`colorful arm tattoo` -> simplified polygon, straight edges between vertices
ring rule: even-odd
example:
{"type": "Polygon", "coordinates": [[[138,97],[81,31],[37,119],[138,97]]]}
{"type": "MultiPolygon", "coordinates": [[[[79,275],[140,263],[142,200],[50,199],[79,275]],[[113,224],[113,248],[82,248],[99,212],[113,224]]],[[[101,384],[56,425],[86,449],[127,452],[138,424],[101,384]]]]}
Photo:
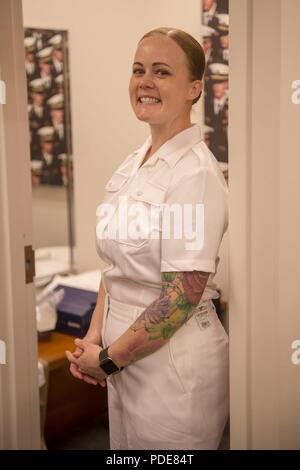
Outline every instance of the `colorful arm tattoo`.
{"type": "Polygon", "coordinates": [[[149,342],[158,339],[167,339],[183,324],[192,316],[195,307],[199,302],[206,285],[209,273],[195,271],[190,272],[168,272],[162,273],[162,290],[159,298],[148,307],[144,311],[131,327],[132,331],[137,331],[142,328],[149,334],[149,342]]]}
{"type": "Polygon", "coordinates": [[[126,365],[150,354],[161,347],[193,314],[195,307],[200,301],[210,273],[198,271],[192,271],[190,272],[166,272],[162,273],[162,289],[159,298],[146,308],[129,329],[117,340],[110,347],[110,352],[120,366],[126,365]]]}

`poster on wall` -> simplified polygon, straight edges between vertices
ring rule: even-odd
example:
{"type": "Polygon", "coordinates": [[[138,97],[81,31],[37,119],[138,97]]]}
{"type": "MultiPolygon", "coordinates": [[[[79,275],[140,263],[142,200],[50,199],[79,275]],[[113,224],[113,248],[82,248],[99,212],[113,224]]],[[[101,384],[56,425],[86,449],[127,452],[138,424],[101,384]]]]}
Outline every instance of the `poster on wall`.
{"type": "Polygon", "coordinates": [[[205,118],[204,137],[207,144],[219,162],[224,174],[225,178],[228,179],[228,85],[229,59],[229,21],[228,0],[202,0],[202,22],[201,33],[203,46],[206,58],[206,65],[204,95],[204,114],[205,118]]]}
{"type": "Polygon", "coordinates": [[[32,183],[34,186],[43,185],[66,186],[72,182],[71,133],[69,73],[68,62],[68,31],[31,28],[25,28],[24,34],[25,64],[27,83],[31,168],[32,183]]]}

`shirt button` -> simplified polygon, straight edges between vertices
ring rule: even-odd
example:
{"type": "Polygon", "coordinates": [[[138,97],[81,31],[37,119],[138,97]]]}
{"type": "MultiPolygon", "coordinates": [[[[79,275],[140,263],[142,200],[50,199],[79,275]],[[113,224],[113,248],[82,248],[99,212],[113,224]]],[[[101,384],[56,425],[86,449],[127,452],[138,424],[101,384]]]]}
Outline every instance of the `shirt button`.
{"type": "Polygon", "coordinates": [[[141,191],[137,191],[136,194],[138,196],[140,196],[144,193],[141,191]]]}

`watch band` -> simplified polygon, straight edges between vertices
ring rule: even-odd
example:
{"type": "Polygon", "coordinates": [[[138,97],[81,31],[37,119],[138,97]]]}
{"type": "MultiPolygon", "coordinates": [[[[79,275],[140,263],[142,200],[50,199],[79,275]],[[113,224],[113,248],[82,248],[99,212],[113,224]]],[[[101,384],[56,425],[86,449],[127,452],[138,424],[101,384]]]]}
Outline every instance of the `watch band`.
{"type": "Polygon", "coordinates": [[[118,373],[123,369],[123,367],[119,367],[113,360],[113,359],[108,356],[108,351],[109,347],[106,348],[101,350],[99,354],[99,366],[108,376],[113,374],[118,373]]]}

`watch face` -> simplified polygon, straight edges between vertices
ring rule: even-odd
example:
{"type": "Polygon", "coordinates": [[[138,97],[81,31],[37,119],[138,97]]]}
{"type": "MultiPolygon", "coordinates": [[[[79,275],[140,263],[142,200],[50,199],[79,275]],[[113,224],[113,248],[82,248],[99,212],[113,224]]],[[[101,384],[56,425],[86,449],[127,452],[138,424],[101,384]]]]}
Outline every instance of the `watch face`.
{"type": "Polygon", "coordinates": [[[111,374],[119,371],[119,369],[110,358],[107,358],[102,361],[101,362],[100,366],[104,371],[107,375],[109,375],[111,374]]]}

